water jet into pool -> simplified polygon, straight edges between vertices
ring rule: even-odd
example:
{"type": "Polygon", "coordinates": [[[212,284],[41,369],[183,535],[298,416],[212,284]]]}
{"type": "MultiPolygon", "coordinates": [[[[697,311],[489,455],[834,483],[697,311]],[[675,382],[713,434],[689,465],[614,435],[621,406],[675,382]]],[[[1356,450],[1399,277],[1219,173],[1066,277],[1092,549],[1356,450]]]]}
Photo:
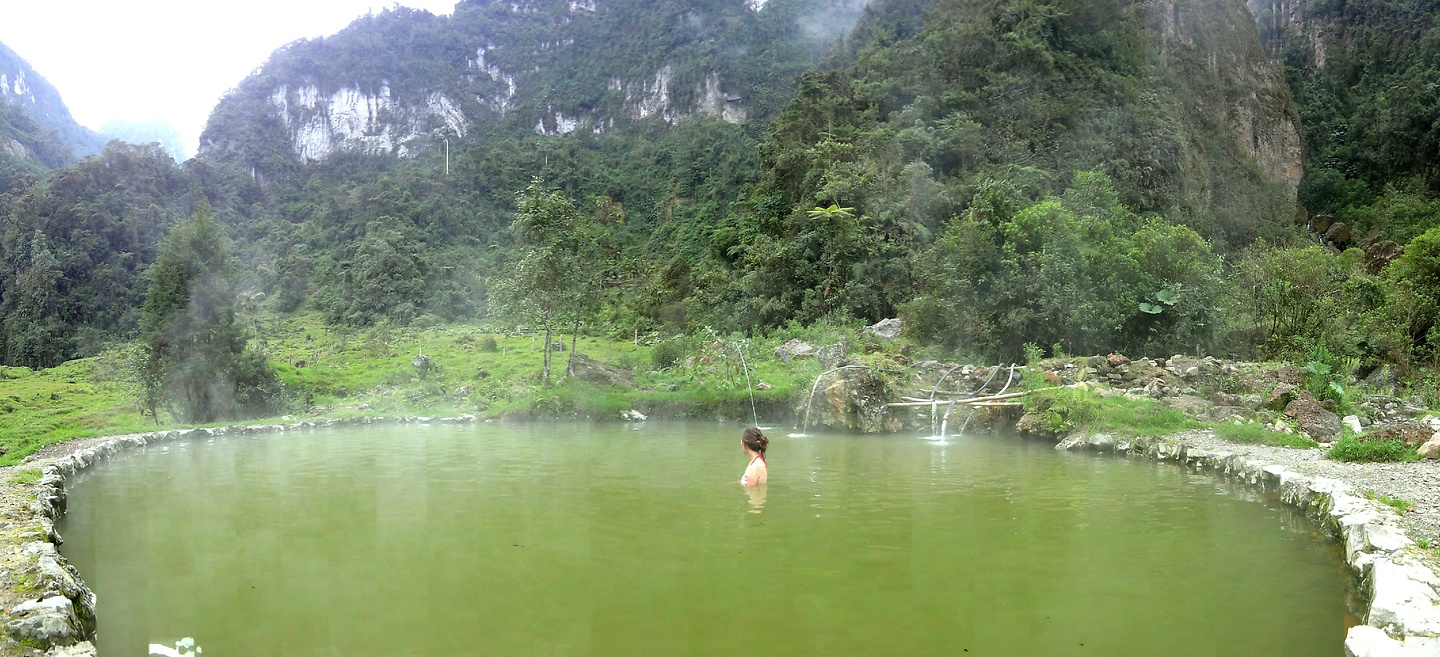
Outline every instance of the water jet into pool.
{"type": "Polygon", "coordinates": [[[207,655],[315,654],[620,655],[1339,655],[1344,637],[1349,575],[1337,544],[1276,499],[1204,473],[1142,460],[1057,453],[1048,445],[1002,436],[951,436],[947,442],[823,433],[797,438],[771,435],[769,486],[749,493],[734,483],[745,465],[736,425],[651,421],[635,430],[612,424],[521,424],[356,426],[262,436],[231,436],[158,444],[124,453],[72,479],[62,549],[97,594],[101,656],[145,655],[147,646],[193,637],[207,655]]]}

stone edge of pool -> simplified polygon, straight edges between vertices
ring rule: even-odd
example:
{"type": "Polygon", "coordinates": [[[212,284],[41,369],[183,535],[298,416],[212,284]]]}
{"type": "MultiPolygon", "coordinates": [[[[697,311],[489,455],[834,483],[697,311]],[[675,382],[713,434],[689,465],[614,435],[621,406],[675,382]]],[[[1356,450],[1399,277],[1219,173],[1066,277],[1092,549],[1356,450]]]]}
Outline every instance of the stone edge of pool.
{"type": "MultiPolygon", "coordinates": [[[[1366,624],[1349,629],[1344,649],[1348,657],[1440,657],[1440,574],[1410,552],[1416,547],[1387,507],[1356,495],[1349,484],[1335,479],[1302,475],[1285,467],[1223,451],[1198,448],[1183,441],[1183,436],[1122,438],[1101,434],[1076,434],[1058,443],[1056,449],[1146,456],[1159,461],[1210,470],[1280,496],[1281,500],[1303,511],[1314,522],[1343,541],[1346,561],[1360,584],[1361,596],[1367,600],[1366,624]]],[[[276,425],[235,425],[217,428],[162,431],[113,437],[44,465],[35,498],[24,508],[37,518],[40,530],[18,548],[29,564],[27,570],[39,573],[34,586],[41,599],[14,606],[3,625],[8,639],[44,651],[47,657],[94,656],[95,598],[78,573],[57,550],[60,539],[53,526],[66,508],[65,483],[70,476],[127,448],[182,438],[283,432],[352,424],[413,423],[474,423],[475,415],[452,417],[361,417],[276,425]]]]}

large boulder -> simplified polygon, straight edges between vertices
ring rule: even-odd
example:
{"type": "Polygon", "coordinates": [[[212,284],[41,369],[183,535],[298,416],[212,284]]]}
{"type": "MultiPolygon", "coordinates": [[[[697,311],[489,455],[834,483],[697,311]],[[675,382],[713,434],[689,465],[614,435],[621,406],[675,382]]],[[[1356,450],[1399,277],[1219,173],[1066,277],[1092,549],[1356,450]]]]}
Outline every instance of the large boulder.
{"type": "Polygon", "coordinates": [[[1244,406],[1234,405],[1229,405],[1225,406],[1217,405],[1204,413],[1200,419],[1209,422],[1216,423],[1230,421],[1236,419],[1244,420],[1248,421],[1254,417],[1254,411],[1244,406]]]}
{"type": "Polygon", "coordinates": [[[613,387],[633,387],[633,376],[625,370],[593,360],[585,354],[573,353],[570,359],[570,365],[576,378],[598,386],[613,387]]]}
{"type": "Polygon", "coordinates": [[[791,340],[775,348],[774,352],[777,358],[786,364],[793,359],[814,356],[814,347],[809,344],[797,339],[791,339],[791,340]]]}
{"type": "Polygon", "coordinates": [[[15,606],[10,612],[4,627],[10,635],[33,644],[47,646],[75,644],[85,638],[84,624],[72,601],[66,597],[57,595],[37,601],[28,601],[15,606]]]}
{"type": "Polygon", "coordinates": [[[1340,222],[1336,222],[1327,229],[1324,234],[1326,240],[1332,242],[1339,247],[1343,247],[1351,242],[1351,231],[1347,224],[1340,222]]]}
{"type": "Polygon", "coordinates": [[[1297,395],[1295,386],[1285,383],[1281,383],[1271,390],[1264,403],[1263,408],[1270,410],[1279,412],[1284,411],[1289,404],[1296,399],[1297,395]]]}
{"type": "Polygon", "coordinates": [[[848,359],[847,352],[844,343],[838,342],[830,345],[825,345],[816,350],[815,356],[820,366],[825,369],[831,369],[854,363],[848,359]]]}
{"type": "Polygon", "coordinates": [[[875,324],[867,327],[866,331],[874,336],[883,342],[891,342],[899,338],[902,332],[903,326],[902,320],[898,318],[891,318],[882,320],[875,324]]]}
{"type": "Polygon", "coordinates": [[[1214,405],[1210,402],[1201,398],[1189,395],[1180,395],[1182,396],[1168,397],[1162,400],[1164,404],[1181,411],[1191,418],[1198,418],[1205,415],[1210,412],[1214,405]]]}
{"type": "Polygon", "coordinates": [[[1435,431],[1427,424],[1421,421],[1406,421],[1377,428],[1359,438],[1359,440],[1399,440],[1409,447],[1415,448],[1425,443],[1435,435],[1435,431]]]}
{"type": "Polygon", "coordinates": [[[1394,391],[1397,380],[1397,376],[1394,366],[1387,364],[1382,364],[1366,375],[1364,380],[1366,384],[1378,390],[1390,392],[1394,391]]]}
{"type": "Polygon", "coordinates": [[[1289,402],[1284,411],[1285,415],[1293,420],[1303,432],[1313,439],[1319,442],[1333,442],[1341,437],[1343,425],[1340,418],[1335,414],[1326,409],[1312,399],[1302,398],[1296,398],[1289,402]]]}
{"type": "Polygon", "coordinates": [[[1417,454],[1422,458],[1435,459],[1440,459],[1440,434],[1437,434],[1429,440],[1421,445],[1417,450],[1417,454]]]}
{"type": "Polygon", "coordinates": [[[1396,242],[1389,240],[1372,240],[1363,245],[1365,256],[1365,268],[1372,274],[1378,274],[1391,263],[1399,258],[1404,252],[1404,247],[1396,242]]]}
{"type": "Polygon", "coordinates": [[[1302,387],[1305,382],[1305,374],[1304,370],[1295,366],[1288,365],[1279,367],[1275,370],[1274,375],[1277,382],[1297,387],[1302,387]]]}
{"type": "Polygon", "coordinates": [[[902,419],[887,407],[887,384],[882,375],[867,368],[842,369],[833,375],[833,381],[819,389],[812,399],[808,399],[796,408],[796,415],[806,427],[823,426],[867,433],[895,432],[903,427],[902,419]]]}

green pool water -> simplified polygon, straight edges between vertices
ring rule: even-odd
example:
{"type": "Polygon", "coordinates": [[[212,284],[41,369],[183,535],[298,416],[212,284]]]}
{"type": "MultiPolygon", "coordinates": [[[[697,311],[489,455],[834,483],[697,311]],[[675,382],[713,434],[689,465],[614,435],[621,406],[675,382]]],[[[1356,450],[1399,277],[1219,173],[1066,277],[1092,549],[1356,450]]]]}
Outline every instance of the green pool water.
{"type": "Polygon", "coordinates": [[[674,655],[1313,656],[1342,654],[1348,581],[1338,546],[1277,500],[1209,475],[1144,460],[1067,454],[1013,437],[952,437],[942,445],[911,436],[786,435],[772,430],[769,486],[749,494],[735,483],[746,464],[735,425],[654,422],[637,426],[568,424],[364,427],[174,442],[125,453],[73,480],[61,547],[98,595],[100,655],[146,655],[148,645],[193,637],[206,657],[266,655],[674,655]]]}

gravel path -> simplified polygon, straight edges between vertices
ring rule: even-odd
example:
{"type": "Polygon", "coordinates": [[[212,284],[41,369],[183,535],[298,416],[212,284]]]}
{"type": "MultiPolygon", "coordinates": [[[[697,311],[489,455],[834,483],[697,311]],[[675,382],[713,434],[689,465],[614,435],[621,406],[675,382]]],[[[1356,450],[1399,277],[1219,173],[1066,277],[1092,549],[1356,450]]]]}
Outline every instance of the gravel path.
{"type": "Polygon", "coordinates": [[[1176,436],[1181,441],[1203,449],[1235,453],[1276,465],[1282,465],[1302,474],[1338,479],[1354,486],[1358,492],[1373,491],[1377,494],[1401,499],[1415,504],[1401,519],[1411,539],[1428,541],[1433,545],[1440,544],[1440,459],[1408,463],[1372,463],[1356,464],[1333,461],[1323,458],[1323,450],[1236,444],[1221,440],[1209,431],[1195,431],[1176,436]]]}

